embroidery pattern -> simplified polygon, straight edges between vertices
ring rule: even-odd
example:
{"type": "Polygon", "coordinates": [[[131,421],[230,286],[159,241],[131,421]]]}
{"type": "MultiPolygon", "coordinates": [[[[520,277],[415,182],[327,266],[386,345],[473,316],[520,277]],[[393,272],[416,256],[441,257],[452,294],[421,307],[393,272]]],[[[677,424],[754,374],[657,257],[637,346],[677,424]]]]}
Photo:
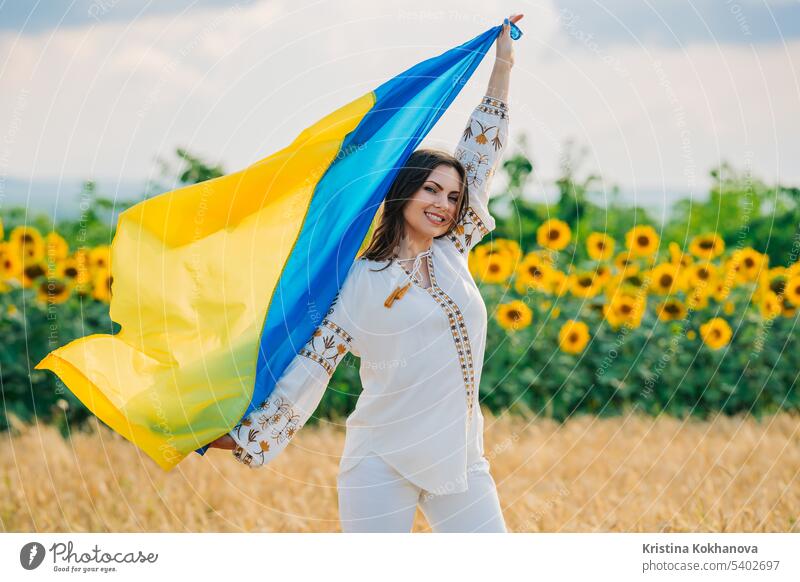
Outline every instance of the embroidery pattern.
{"type": "MultiPolygon", "coordinates": [[[[302,426],[301,416],[294,411],[291,401],[281,396],[271,396],[262,403],[259,408],[237,425],[234,430],[238,440],[246,440],[247,448],[237,444],[233,451],[233,456],[239,461],[248,466],[260,466],[264,463],[266,454],[274,447],[289,441],[302,426]],[[253,465],[254,459],[258,459],[259,463],[253,465]]],[[[326,316],[310,339],[298,353],[320,365],[330,377],[341,360],[350,349],[354,339],[348,332],[326,316]]],[[[326,315],[331,316],[340,297],[338,292],[326,315]]]]}
{"type": "Polygon", "coordinates": [[[487,235],[490,232],[481,219],[472,207],[468,207],[465,217],[449,232],[447,236],[453,243],[461,254],[465,254],[468,249],[472,247],[473,236],[476,230],[480,233],[480,238],[487,235]]]}
{"type": "Polygon", "coordinates": [[[291,439],[301,427],[301,416],[295,412],[290,401],[283,397],[268,397],[256,412],[255,421],[257,427],[253,427],[253,421],[248,417],[235,427],[236,436],[242,440],[242,433],[246,430],[247,449],[237,444],[233,451],[233,456],[239,461],[250,467],[254,459],[259,458],[259,466],[264,463],[265,454],[269,452],[274,444],[281,444],[291,439]],[[285,424],[280,425],[282,419],[285,419],[285,424]]]}
{"type": "Polygon", "coordinates": [[[500,100],[488,96],[484,96],[477,108],[479,110],[503,118],[508,118],[508,107],[506,103],[500,100]]]}
{"type": "Polygon", "coordinates": [[[316,330],[304,348],[300,350],[299,354],[306,357],[322,366],[328,375],[332,376],[338,363],[350,349],[352,338],[344,329],[326,317],[316,330]]]}
{"type": "MultiPolygon", "coordinates": [[[[474,368],[471,345],[463,315],[455,301],[444,292],[437,284],[432,258],[429,254],[426,258],[431,282],[431,287],[423,287],[421,282],[415,274],[413,278],[416,284],[430,294],[448,316],[451,332],[459,358],[466,391],[466,397],[468,412],[468,420],[471,420],[475,396],[474,368]]],[[[406,273],[410,273],[403,264],[398,263],[406,273]]]]}

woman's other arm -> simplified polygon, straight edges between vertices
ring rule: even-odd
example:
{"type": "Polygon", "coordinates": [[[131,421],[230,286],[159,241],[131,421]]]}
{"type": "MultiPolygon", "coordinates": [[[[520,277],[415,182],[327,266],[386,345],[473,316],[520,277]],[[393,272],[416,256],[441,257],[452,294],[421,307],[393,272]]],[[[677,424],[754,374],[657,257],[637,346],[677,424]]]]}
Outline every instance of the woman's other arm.
{"type": "Polygon", "coordinates": [[[360,355],[355,336],[356,326],[354,318],[357,301],[355,297],[357,290],[353,269],[351,269],[345,282],[333,302],[327,314],[304,346],[290,363],[268,398],[242,420],[232,431],[213,442],[211,446],[232,450],[235,459],[252,468],[262,467],[282,452],[315,411],[335,370],[349,352],[360,355]]]}

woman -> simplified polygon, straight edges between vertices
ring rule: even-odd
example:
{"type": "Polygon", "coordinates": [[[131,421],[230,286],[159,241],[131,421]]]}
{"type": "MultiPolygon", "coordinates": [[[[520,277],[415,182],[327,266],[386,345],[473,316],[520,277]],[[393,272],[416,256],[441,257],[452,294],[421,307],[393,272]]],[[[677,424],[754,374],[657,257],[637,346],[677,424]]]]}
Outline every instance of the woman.
{"type": "MultiPolygon", "coordinates": [[[[508,88],[514,53],[507,20],[496,43],[496,58],[485,96],[474,110],[453,155],[438,150],[420,149],[413,153],[388,192],[380,222],[367,249],[354,262],[326,317],[283,374],[270,397],[230,432],[210,445],[232,450],[236,459],[252,468],[263,466],[280,453],[316,408],[335,369],[348,351],[361,358],[360,372],[363,390],[346,424],[346,438],[338,476],[339,510],[343,532],[410,531],[418,504],[434,532],[506,532],[493,478],[483,451],[483,419],[477,401],[486,338],[487,314],[483,300],[468,268],[468,252],[496,226],[488,210],[489,186],[508,139],[508,88]]],[[[513,15],[509,20],[516,23],[523,15],[513,15]]]]}

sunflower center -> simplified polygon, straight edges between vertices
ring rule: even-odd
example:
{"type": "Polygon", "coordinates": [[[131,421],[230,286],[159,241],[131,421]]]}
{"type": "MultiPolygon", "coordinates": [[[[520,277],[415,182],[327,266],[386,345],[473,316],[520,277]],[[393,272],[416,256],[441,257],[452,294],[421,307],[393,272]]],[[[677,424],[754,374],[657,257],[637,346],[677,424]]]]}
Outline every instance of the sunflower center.
{"type": "Polygon", "coordinates": [[[648,246],[650,241],[649,237],[645,235],[641,235],[637,237],[637,243],[641,246],[648,246]]]}
{"type": "Polygon", "coordinates": [[[43,291],[49,295],[60,295],[66,290],[66,286],[60,281],[49,280],[45,282],[41,285],[42,292],[43,291]]]}
{"type": "Polygon", "coordinates": [[[35,264],[29,266],[25,268],[25,275],[30,279],[34,279],[45,274],[45,272],[41,265],[35,264]]]}
{"type": "Polygon", "coordinates": [[[521,318],[521,313],[517,310],[510,310],[508,313],[508,317],[513,321],[519,321],[521,318]]]}

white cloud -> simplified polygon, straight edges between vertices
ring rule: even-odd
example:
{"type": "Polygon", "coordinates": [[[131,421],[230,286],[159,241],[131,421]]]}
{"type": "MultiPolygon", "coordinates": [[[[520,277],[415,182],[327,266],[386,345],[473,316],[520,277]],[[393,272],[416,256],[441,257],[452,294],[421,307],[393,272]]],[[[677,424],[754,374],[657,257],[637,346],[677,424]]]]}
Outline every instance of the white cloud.
{"type": "MultiPolygon", "coordinates": [[[[406,2],[400,7],[357,1],[311,3],[286,0],[231,8],[155,16],[126,23],[109,23],[20,37],[10,33],[0,34],[0,76],[4,89],[0,96],[0,140],[18,119],[7,159],[0,159],[0,173],[23,178],[57,177],[146,179],[153,171],[155,154],[168,155],[179,145],[224,163],[227,169],[236,170],[286,145],[298,132],[329,111],[367,91],[416,62],[466,40],[503,19],[505,3],[469,2],[406,2]]],[[[516,46],[516,63],[511,87],[512,134],[529,133],[535,158],[546,178],[553,176],[562,139],[571,136],[591,147],[591,164],[605,176],[630,188],[662,184],[685,188],[691,171],[703,191],[707,170],[723,157],[742,166],[751,154],[754,171],[767,178],[800,183],[800,167],[793,163],[800,151],[796,63],[800,57],[800,44],[745,46],[690,45],[679,51],[630,45],[609,47],[567,42],[569,31],[559,30],[557,9],[542,3],[519,23],[526,35],[516,46]]],[[[427,143],[445,146],[457,139],[467,113],[484,89],[491,68],[492,50],[454,106],[432,132],[427,143]]]]}

